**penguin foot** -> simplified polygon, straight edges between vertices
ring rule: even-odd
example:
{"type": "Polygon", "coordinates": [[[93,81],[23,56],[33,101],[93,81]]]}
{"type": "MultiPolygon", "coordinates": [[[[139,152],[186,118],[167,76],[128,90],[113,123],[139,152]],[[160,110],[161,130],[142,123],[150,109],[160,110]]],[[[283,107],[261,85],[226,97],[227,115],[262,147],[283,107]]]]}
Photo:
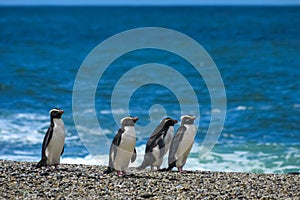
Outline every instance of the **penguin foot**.
{"type": "Polygon", "coordinates": [[[138,171],[142,171],[143,170],[148,166],[150,166],[146,163],[144,161],[141,165],[136,168],[138,171]]]}
{"type": "Polygon", "coordinates": [[[156,171],[160,171],[160,167],[158,166],[156,166],[156,170],[155,170],[155,166],[151,166],[151,171],[156,171]]]}
{"type": "Polygon", "coordinates": [[[124,171],[117,171],[117,175],[120,177],[123,177],[121,176],[126,175],[126,172],[124,171]]]}
{"type": "Polygon", "coordinates": [[[163,169],[158,169],[159,172],[164,172],[171,171],[167,168],[161,168],[163,169]]]}
{"type": "Polygon", "coordinates": [[[122,176],[122,172],[121,171],[117,171],[117,174],[119,177],[122,176]]]}
{"type": "Polygon", "coordinates": [[[114,169],[110,167],[109,167],[102,173],[104,174],[108,174],[114,171],[114,169]]]}
{"type": "Polygon", "coordinates": [[[36,168],[39,168],[47,166],[46,161],[46,159],[42,159],[37,163],[36,168]]]}
{"type": "Polygon", "coordinates": [[[169,165],[167,169],[167,171],[171,171],[176,165],[176,164],[175,160],[173,163],[169,163],[169,165]]]}
{"type": "Polygon", "coordinates": [[[188,172],[184,170],[183,171],[182,167],[178,167],[178,171],[183,174],[186,174],[188,172]]]}
{"type": "Polygon", "coordinates": [[[140,166],[135,169],[138,171],[140,171],[144,170],[143,166],[140,166]]]}

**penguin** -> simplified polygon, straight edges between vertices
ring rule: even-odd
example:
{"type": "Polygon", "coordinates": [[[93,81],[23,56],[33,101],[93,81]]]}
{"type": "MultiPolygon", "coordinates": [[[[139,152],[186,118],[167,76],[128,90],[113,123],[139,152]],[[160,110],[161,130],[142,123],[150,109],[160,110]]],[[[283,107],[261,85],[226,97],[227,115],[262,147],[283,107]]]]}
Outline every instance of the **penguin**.
{"type": "Polygon", "coordinates": [[[176,166],[177,167],[179,172],[181,173],[185,173],[185,171],[183,171],[183,167],[185,164],[192,147],[196,133],[196,128],[194,124],[195,116],[187,115],[185,115],[181,117],[181,124],[174,137],[171,143],[168,160],[168,164],[169,166],[167,170],[171,170],[172,168],[176,166]]]}
{"type": "Polygon", "coordinates": [[[136,159],[136,151],[135,147],[136,143],[136,138],[135,123],[139,120],[137,119],[139,118],[130,116],[131,117],[126,117],[122,119],[121,120],[121,126],[122,126],[118,131],[113,140],[110,148],[109,159],[109,164],[108,169],[104,171],[104,175],[112,172],[116,169],[118,177],[119,176],[123,176],[121,175],[126,174],[126,169],[128,168],[130,160],[133,163],[136,159]]]}
{"type": "Polygon", "coordinates": [[[38,162],[37,167],[38,168],[42,167],[43,166],[49,166],[53,165],[57,168],[60,163],[60,156],[63,154],[64,150],[65,134],[65,130],[64,123],[61,117],[64,112],[63,110],[58,108],[54,108],[49,111],[50,117],[50,126],[47,131],[43,141],[42,148],[42,154],[41,152],[42,157],[40,161],[38,162]]]}
{"type": "Polygon", "coordinates": [[[151,167],[151,171],[152,169],[153,171],[155,166],[159,171],[160,169],[161,163],[162,165],[164,155],[168,152],[174,133],[174,126],[178,121],[168,117],[163,119],[162,119],[160,123],[153,132],[147,142],[146,147],[143,163],[136,169],[138,170],[142,170],[149,166],[151,167]]]}

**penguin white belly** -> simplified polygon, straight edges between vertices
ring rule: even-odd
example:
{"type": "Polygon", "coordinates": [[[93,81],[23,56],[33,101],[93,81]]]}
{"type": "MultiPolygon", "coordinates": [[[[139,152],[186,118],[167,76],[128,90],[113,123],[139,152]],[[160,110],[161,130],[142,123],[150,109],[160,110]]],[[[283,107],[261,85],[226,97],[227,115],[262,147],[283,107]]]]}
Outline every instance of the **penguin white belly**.
{"type": "Polygon", "coordinates": [[[116,157],[114,163],[114,168],[119,171],[126,171],[126,168],[127,170],[131,158],[134,151],[135,146],[136,142],[136,136],[134,127],[125,127],[125,130],[121,137],[121,140],[119,146],[118,145],[117,150],[116,157]]]}
{"type": "Polygon", "coordinates": [[[185,125],[186,129],[187,128],[184,133],[183,137],[178,146],[178,148],[175,154],[176,164],[177,167],[181,167],[184,165],[185,165],[187,158],[191,150],[194,140],[196,133],[196,129],[194,125],[185,125]]]}
{"type": "Polygon", "coordinates": [[[47,163],[47,165],[55,165],[60,164],[60,158],[62,150],[63,150],[65,138],[65,133],[64,124],[62,120],[60,119],[54,119],[54,125],[52,137],[46,149],[47,163]]]}

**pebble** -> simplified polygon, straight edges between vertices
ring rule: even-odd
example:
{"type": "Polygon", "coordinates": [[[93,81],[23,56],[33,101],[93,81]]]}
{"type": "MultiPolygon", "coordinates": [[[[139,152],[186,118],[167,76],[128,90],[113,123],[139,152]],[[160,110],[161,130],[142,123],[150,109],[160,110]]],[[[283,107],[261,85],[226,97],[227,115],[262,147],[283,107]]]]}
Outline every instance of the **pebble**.
{"type": "Polygon", "coordinates": [[[181,174],[175,171],[167,172],[161,172],[146,170],[142,172],[138,172],[134,169],[130,169],[130,174],[119,178],[115,173],[109,174],[103,174],[106,166],[87,165],[62,164],[58,170],[52,167],[36,169],[35,167],[36,163],[30,162],[20,162],[0,160],[0,199],[106,199],[300,199],[300,174],[261,174],[199,171],[192,171],[185,174],[181,174]]]}

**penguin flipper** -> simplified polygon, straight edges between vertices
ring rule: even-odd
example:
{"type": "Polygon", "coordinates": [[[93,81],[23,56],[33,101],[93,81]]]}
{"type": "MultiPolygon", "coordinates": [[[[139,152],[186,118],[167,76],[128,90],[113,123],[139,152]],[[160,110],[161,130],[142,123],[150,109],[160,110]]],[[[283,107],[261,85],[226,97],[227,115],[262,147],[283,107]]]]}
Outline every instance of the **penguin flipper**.
{"type": "Polygon", "coordinates": [[[117,150],[116,146],[112,143],[110,147],[109,159],[109,163],[108,168],[110,168],[114,169],[114,167],[113,163],[115,159],[117,151],[117,150]]]}
{"type": "Polygon", "coordinates": [[[135,148],[134,147],[134,151],[132,155],[131,160],[132,164],[136,159],[137,157],[137,153],[135,148]]]}
{"type": "MultiPolygon", "coordinates": [[[[115,136],[110,147],[109,160],[109,164],[108,168],[113,169],[114,171],[114,166],[113,164],[116,157],[117,151],[117,146],[119,146],[121,139],[121,137],[123,133],[125,130],[122,128],[121,127],[118,131],[118,132],[115,136]]],[[[108,170],[109,172],[109,169],[105,170],[107,171],[108,170]]]]}
{"type": "Polygon", "coordinates": [[[43,141],[42,148],[42,156],[45,156],[46,149],[52,138],[53,132],[53,126],[51,125],[48,129],[43,141]]]}
{"type": "Polygon", "coordinates": [[[112,143],[117,146],[119,146],[119,145],[121,141],[121,137],[125,130],[126,129],[120,128],[118,131],[118,132],[115,136],[112,143]]]}
{"type": "Polygon", "coordinates": [[[165,147],[165,143],[163,138],[159,140],[158,143],[160,153],[160,157],[161,159],[164,155],[165,147]]]}
{"type": "Polygon", "coordinates": [[[62,156],[64,152],[64,146],[61,153],[62,156]]]}
{"type": "Polygon", "coordinates": [[[163,138],[167,131],[166,129],[163,129],[159,130],[159,131],[155,133],[155,130],[152,134],[148,140],[146,146],[146,150],[145,152],[147,153],[152,152],[153,148],[158,145],[158,143],[162,138],[163,140],[163,138]]]}
{"type": "Polygon", "coordinates": [[[50,125],[50,126],[47,131],[43,141],[42,148],[42,153],[41,151],[42,156],[41,160],[38,163],[36,167],[39,168],[43,166],[46,166],[47,164],[46,147],[47,149],[48,144],[49,144],[53,134],[53,125],[50,125]]]}
{"type": "Polygon", "coordinates": [[[169,168],[173,169],[171,168],[175,167],[175,164],[176,160],[175,155],[177,151],[179,144],[181,141],[183,137],[184,133],[186,129],[186,127],[184,126],[180,126],[176,133],[177,134],[173,137],[170,148],[169,153],[168,161],[169,167],[169,168]]]}
{"type": "Polygon", "coordinates": [[[151,135],[148,141],[148,142],[152,140],[153,141],[154,141],[162,135],[166,133],[166,129],[164,127],[164,122],[161,122],[155,129],[151,135]]]}

